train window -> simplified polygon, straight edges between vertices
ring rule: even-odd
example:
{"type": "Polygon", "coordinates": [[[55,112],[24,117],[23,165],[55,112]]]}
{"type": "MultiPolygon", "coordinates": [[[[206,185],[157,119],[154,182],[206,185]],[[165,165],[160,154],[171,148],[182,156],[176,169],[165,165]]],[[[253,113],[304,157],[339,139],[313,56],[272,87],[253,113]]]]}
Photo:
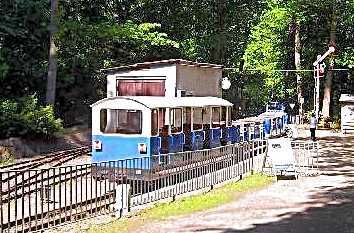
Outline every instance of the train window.
{"type": "Polygon", "coordinates": [[[158,117],[158,109],[153,109],[151,112],[151,135],[153,136],[157,136],[159,134],[158,117]]]}
{"type": "Polygon", "coordinates": [[[101,109],[101,117],[100,126],[101,132],[106,133],[132,134],[142,134],[142,112],[139,110],[117,109],[101,109]]]}
{"type": "Polygon", "coordinates": [[[170,123],[171,129],[171,133],[178,133],[182,131],[182,109],[180,108],[172,108],[170,112],[170,118],[171,122],[170,123]]]}
{"type": "Polygon", "coordinates": [[[221,108],[221,118],[220,125],[223,127],[227,126],[226,125],[227,111],[227,107],[223,106],[221,108]]]}
{"type": "Polygon", "coordinates": [[[202,115],[203,123],[203,129],[208,129],[210,128],[211,114],[211,109],[209,108],[203,108],[203,117],[202,115]]]}
{"type": "Polygon", "coordinates": [[[232,107],[227,107],[227,126],[230,127],[232,126],[232,107]]]}
{"type": "Polygon", "coordinates": [[[193,125],[192,129],[195,130],[199,130],[203,128],[203,108],[193,108],[193,125]]]}
{"type": "Polygon", "coordinates": [[[183,112],[183,128],[184,132],[190,132],[191,130],[191,107],[186,107],[183,112]]]}
{"type": "Polygon", "coordinates": [[[220,107],[212,107],[212,128],[216,128],[220,127],[220,107]]]}
{"type": "Polygon", "coordinates": [[[105,129],[107,125],[107,109],[101,109],[100,114],[100,130],[101,132],[105,132],[105,129]]]}

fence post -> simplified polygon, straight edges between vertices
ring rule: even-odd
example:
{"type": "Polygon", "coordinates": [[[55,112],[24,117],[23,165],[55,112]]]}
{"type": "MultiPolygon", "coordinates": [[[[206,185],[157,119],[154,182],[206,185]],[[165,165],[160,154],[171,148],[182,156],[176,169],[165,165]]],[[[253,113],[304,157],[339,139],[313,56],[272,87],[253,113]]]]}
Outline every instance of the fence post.
{"type": "Polygon", "coordinates": [[[123,184],[117,184],[116,182],[116,216],[121,217],[127,214],[129,210],[130,197],[130,188],[131,190],[130,184],[126,184],[122,183],[123,184]]]}
{"type": "Polygon", "coordinates": [[[3,199],[2,194],[3,192],[2,181],[3,183],[2,179],[3,173],[0,172],[0,227],[1,225],[0,230],[1,233],[3,232],[3,208],[2,197],[3,199]]]}
{"type": "Polygon", "coordinates": [[[252,152],[251,157],[252,155],[251,160],[251,175],[255,174],[254,173],[254,157],[255,151],[254,152],[255,148],[254,144],[258,141],[252,141],[252,152]]]}

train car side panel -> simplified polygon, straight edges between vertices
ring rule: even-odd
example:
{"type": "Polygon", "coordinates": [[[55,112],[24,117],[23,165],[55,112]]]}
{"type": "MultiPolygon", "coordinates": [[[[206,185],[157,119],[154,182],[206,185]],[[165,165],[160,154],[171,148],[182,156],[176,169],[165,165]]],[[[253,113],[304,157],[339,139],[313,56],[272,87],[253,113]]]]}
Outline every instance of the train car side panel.
{"type": "Polygon", "coordinates": [[[150,148],[150,138],[146,137],[127,137],[115,135],[114,136],[108,135],[93,135],[93,141],[101,141],[101,149],[99,150],[93,148],[92,155],[92,162],[96,163],[101,162],[107,161],[111,161],[123,159],[136,158],[144,156],[150,156],[151,153],[150,148]]]}

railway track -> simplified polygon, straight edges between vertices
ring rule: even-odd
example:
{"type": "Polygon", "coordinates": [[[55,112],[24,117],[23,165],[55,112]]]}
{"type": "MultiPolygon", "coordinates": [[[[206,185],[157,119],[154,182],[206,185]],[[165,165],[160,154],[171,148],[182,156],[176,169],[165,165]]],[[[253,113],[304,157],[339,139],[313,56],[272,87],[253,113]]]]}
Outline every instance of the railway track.
{"type": "Polygon", "coordinates": [[[70,159],[73,159],[85,153],[89,153],[89,147],[78,147],[78,148],[66,150],[50,153],[44,155],[39,158],[23,161],[3,166],[0,167],[0,171],[4,171],[17,170],[17,171],[27,169],[32,169],[40,167],[42,165],[55,162],[55,161],[59,160],[59,162],[53,165],[55,166],[59,166],[65,162],[71,160],[69,159],[65,159],[66,155],[67,156],[77,155],[70,159]]]}
{"type": "MultiPolygon", "coordinates": [[[[86,176],[87,178],[91,173],[91,167],[85,167],[73,169],[67,171],[62,171],[56,172],[52,169],[47,171],[48,172],[42,171],[33,171],[34,175],[24,180],[24,182],[10,186],[8,182],[6,187],[2,187],[2,193],[1,191],[2,201],[3,204],[16,199],[24,198],[32,194],[43,190],[44,186],[52,186],[64,184],[70,180],[75,179],[86,176]]],[[[19,172],[20,178],[23,173],[19,172]]]]}
{"type": "MultiPolygon", "coordinates": [[[[25,161],[7,166],[0,169],[0,180],[1,186],[0,193],[2,197],[1,199],[3,203],[22,197],[22,195],[27,195],[37,190],[32,188],[38,184],[43,184],[43,182],[50,183],[55,183],[55,179],[62,180],[61,176],[66,176],[76,172],[74,177],[83,175],[84,174],[78,175],[78,172],[89,169],[88,167],[67,171],[67,169],[62,173],[63,168],[56,174],[55,170],[61,165],[80,156],[89,152],[88,147],[79,147],[81,148],[72,149],[48,154],[44,157],[29,161],[25,161]],[[40,167],[48,164],[56,169],[36,169],[40,167]],[[17,192],[22,189],[22,192],[17,192]],[[23,190],[28,189],[27,192],[23,190]]],[[[89,174],[87,170],[87,174],[89,174]]]]}
{"type": "Polygon", "coordinates": [[[112,211],[111,205],[115,204],[115,191],[111,191],[99,196],[68,205],[62,207],[44,211],[39,213],[16,220],[5,223],[1,225],[3,232],[28,232],[35,231],[46,228],[50,226],[58,225],[64,222],[82,219],[88,216],[92,216],[93,214],[108,213],[112,211]]]}
{"type": "MultiPolygon", "coordinates": [[[[47,154],[41,158],[36,159],[28,161],[24,161],[16,164],[8,165],[6,167],[2,167],[0,168],[0,172],[15,173],[19,171],[25,170],[35,169],[47,164],[51,166],[52,167],[57,167],[84,154],[89,152],[89,151],[88,147],[79,147],[81,148],[77,148],[58,152],[51,153],[47,154]]],[[[6,177],[7,176],[2,176],[1,178],[3,183],[9,182],[8,181],[17,177],[16,174],[13,174],[6,177]]]]}

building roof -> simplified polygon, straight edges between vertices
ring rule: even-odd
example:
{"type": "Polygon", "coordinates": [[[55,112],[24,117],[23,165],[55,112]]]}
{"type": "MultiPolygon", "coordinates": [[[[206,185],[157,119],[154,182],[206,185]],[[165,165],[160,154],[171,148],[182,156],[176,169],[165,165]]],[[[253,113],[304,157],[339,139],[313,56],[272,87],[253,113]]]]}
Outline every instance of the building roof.
{"type": "Polygon", "coordinates": [[[145,96],[119,96],[113,97],[103,99],[91,105],[93,107],[104,103],[109,101],[112,108],[120,105],[121,100],[128,100],[136,102],[145,106],[146,107],[151,109],[156,108],[163,108],[186,107],[196,107],[219,106],[232,106],[233,104],[228,101],[221,98],[215,97],[167,97],[145,96]]]}
{"type": "Polygon", "coordinates": [[[341,102],[354,102],[354,94],[341,94],[341,96],[339,100],[341,102]]]}
{"type": "Polygon", "coordinates": [[[211,68],[222,69],[223,65],[212,64],[208,63],[201,63],[180,59],[171,59],[167,60],[163,60],[150,62],[138,63],[131,65],[116,67],[105,69],[100,70],[108,74],[123,71],[132,70],[149,69],[153,67],[164,66],[174,65],[176,64],[192,66],[198,67],[211,68]]]}

